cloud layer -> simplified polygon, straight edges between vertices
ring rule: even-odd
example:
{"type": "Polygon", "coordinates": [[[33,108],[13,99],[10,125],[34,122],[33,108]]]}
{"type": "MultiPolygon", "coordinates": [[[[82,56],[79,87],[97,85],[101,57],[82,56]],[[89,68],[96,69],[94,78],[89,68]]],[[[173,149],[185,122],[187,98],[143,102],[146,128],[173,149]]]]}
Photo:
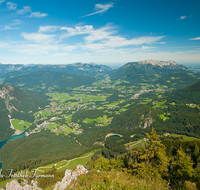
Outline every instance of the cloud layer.
{"type": "MultiPolygon", "coordinates": [[[[9,51],[13,51],[25,55],[33,55],[42,56],[47,55],[56,57],[57,56],[72,56],[79,57],[79,55],[89,56],[94,54],[100,56],[100,55],[104,56],[123,55],[129,53],[140,51],[147,51],[155,47],[151,45],[155,45],[165,36],[145,36],[135,37],[131,39],[128,39],[119,35],[118,32],[118,28],[109,24],[105,26],[100,28],[95,28],[91,25],[87,25],[70,27],[56,26],[51,25],[39,26],[37,33],[32,33],[22,32],[21,37],[25,40],[8,43],[0,43],[0,48],[9,49],[9,51]],[[71,42],[70,38],[74,36],[79,37],[78,43],[71,42]]],[[[20,23],[19,19],[12,22],[15,23],[20,23]]]]}

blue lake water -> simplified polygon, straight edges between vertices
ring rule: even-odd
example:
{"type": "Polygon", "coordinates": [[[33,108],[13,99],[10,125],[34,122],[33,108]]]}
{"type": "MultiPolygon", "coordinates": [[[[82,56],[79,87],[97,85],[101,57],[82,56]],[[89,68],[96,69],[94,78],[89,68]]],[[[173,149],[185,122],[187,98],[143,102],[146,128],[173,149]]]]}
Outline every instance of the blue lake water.
{"type": "Polygon", "coordinates": [[[7,142],[7,140],[0,142],[0,150],[2,146],[3,147],[7,142]]]}
{"type": "MultiPolygon", "coordinates": [[[[27,136],[25,136],[26,129],[24,132],[18,135],[16,135],[12,136],[5,140],[0,142],[0,150],[8,141],[9,140],[14,140],[19,139],[27,136]]],[[[2,168],[2,164],[0,161],[0,170],[2,168]]]]}
{"type": "Polygon", "coordinates": [[[110,137],[120,137],[120,135],[110,135],[110,137]]]}

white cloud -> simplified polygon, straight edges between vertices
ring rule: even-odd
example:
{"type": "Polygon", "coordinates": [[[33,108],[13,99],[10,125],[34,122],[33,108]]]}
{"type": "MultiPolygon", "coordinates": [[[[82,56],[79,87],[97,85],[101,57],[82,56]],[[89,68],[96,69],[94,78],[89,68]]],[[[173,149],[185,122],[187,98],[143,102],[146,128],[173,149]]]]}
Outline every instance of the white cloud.
{"type": "Polygon", "coordinates": [[[0,41],[0,48],[6,48],[10,47],[9,43],[0,41]]]}
{"type": "Polygon", "coordinates": [[[116,33],[117,33],[116,29],[113,27],[109,25],[106,26],[99,29],[94,30],[89,33],[89,36],[85,37],[84,39],[85,39],[87,43],[93,43],[93,42],[105,39],[108,39],[109,37],[110,36],[116,33]]]}
{"type": "Polygon", "coordinates": [[[5,25],[3,29],[1,30],[6,30],[13,29],[9,26],[5,25]]]}
{"type": "Polygon", "coordinates": [[[6,1],[4,0],[0,0],[0,4],[1,4],[6,1]]]}
{"type": "Polygon", "coordinates": [[[17,10],[17,14],[25,14],[29,12],[31,12],[31,7],[29,6],[23,6],[23,9],[17,10]]]}
{"type": "Polygon", "coordinates": [[[49,25],[45,26],[40,26],[38,32],[53,32],[55,31],[60,27],[56,26],[52,26],[49,25]]]}
{"type": "Polygon", "coordinates": [[[22,23],[23,21],[17,19],[13,20],[12,21],[14,22],[9,25],[18,25],[22,23]]]}
{"type": "Polygon", "coordinates": [[[16,10],[17,6],[17,4],[12,2],[7,2],[7,8],[10,10],[16,10]]]}
{"type": "Polygon", "coordinates": [[[95,12],[88,14],[84,16],[81,17],[83,17],[92,16],[90,15],[100,14],[107,11],[108,10],[113,7],[114,7],[114,3],[110,2],[111,3],[103,4],[96,4],[95,7],[94,12],[95,10],[95,12]]]}
{"type": "Polygon", "coordinates": [[[102,50],[106,51],[108,49],[105,49],[105,45],[103,44],[83,44],[85,45],[80,45],[80,46],[83,50],[87,50],[96,51],[94,52],[98,51],[98,52],[102,50]]]}
{"type": "MultiPolygon", "coordinates": [[[[165,36],[151,37],[145,36],[143,37],[135,38],[128,40],[119,36],[108,36],[110,37],[106,37],[106,39],[100,42],[96,43],[87,43],[83,45],[82,46],[83,49],[87,49],[93,51],[105,51],[105,53],[108,49],[112,49],[112,51],[115,51],[116,47],[117,48],[128,46],[132,46],[136,45],[137,46],[145,44],[151,44],[158,41],[164,37],[165,36]]],[[[148,47],[148,49],[152,48],[152,47],[147,46],[142,46],[142,49],[147,49],[147,48],[148,47]]]]}
{"type": "Polygon", "coordinates": [[[29,34],[25,33],[20,34],[24,37],[24,39],[35,42],[41,44],[46,44],[54,41],[54,39],[52,39],[56,36],[54,35],[43,34],[35,33],[31,33],[29,34]]]}
{"type": "Polygon", "coordinates": [[[195,53],[200,53],[200,50],[190,50],[192,51],[188,51],[186,52],[195,53]]]}
{"type": "Polygon", "coordinates": [[[42,44],[44,45],[38,44],[23,44],[21,45],[17,44],[17,45],[12,47],[13,51],[24,54],[41,55],[39,54],[48,55],[50,53],[51,53],[58,50],[57,46],[50,45],[48,44],[49,45],[42,44]]]}
{"type": "Polygon", "coordinates": [[[73,36],[78,35],[92,33],[90,32],[94,31],[93,26],[91,25],[86,25],[84,26],[77,26],[73,28],[71,27],[60,27],[60,31],[61,30],[67,31],[67,33],[63,34],[61,37],[61,38],[73,36]]]}
{"type": "Polygon", "coordinates": [[[177,21],[180,20],[184,20],[189,18],[193,16],[192,14],[189,16],[184,16],[186,15],[180,16],[177,20],[177,21]]]}
{"type": "MultiPolygon", "coordinates": [[[[42,13],[37,11],[33,12],[30,10],[33,9],[29,6],[23,6],[23,8],[21,9],[17,9],[17,6],[19,6],[15,3],[11,2],[7,2],[7,8],[10,10],[15,10],[17,14],[24,14],[31,13],[29,16],[29,18],[33,17],[38,18],[40,18],[48,16],[48,14],[46,13],[42,13]]],[[[0,0],[0,5],[2,1],[3,3],[4,1],[5,0],[0,0]]]]}
{"type": "Polygon", "coordinates": [[[155,47],[143,46],[142,45],[142,49],[145,50],[151,49],[155,47]]]}
{"type": "Polygon", "coordinates": [[[67,55],[72,51],[78,47],[74,46],[58,44],[35,44],[29,43],[27,44],[22,42],[18,42],[15,44],[9,44],[1,43],[0,41],[0,48],[9,48],[9,50],[11,50],[20,54],[28,56],[32,55],[43,56],[47,56],[45,55],[52,56],[61,56],[67,55]]]}
{"type": "Polygon", "coordinates": [[[17,27],[13,28],[12,26],[18,25],[23,22],[23,21],[16,19],[12,21],[14,22],[7,25],[6,24],[2,30],[6,30],[15,29],[19,29],[19,27],[17,27]]]}
{"type": "Polygon", "coordinates": [[[184,20],[186,17],[187,16],[182,16],[181,15],[180,20],[184,20]]]}
{"type": "Polygon", "coordinates": [[[99,48],[98,49],[106,47],[121,47],[125,46],[134,45],[151,44],[164,38],[164,36],[156,36],[158,37],[151,36],[147,36],[135,38],[129,40],[120,36],[116,35],[117,31],[115,27],[110,25],[97,29],[94,29],[92,25],[87,25],[83,26],[77,26],[73,28],[71,27],[62,27],[59,29],[64,30],[68,32],[64,34],[60,37],[62,38],[67,37],[78,35],[85,34],[88,36],[84,37],[85,43],[87,48],[91,47],[95,49],[99,48]],[[95,45],[93,44],[97,44],[97,46],[95,45]]]}
{"type": "Polygon", "coordinates": [[[195,37],[197,38],[192,38],[188,40],[200,40],[200,37],[195,37]]]}
{"type": "Polygon", "coordinates": [[[116,34],[118,32],[117,28],[109,24],[105,26],[98,29],[94,29],[92,25],[69,27],[49,26],[50,25],[44,26],[40,26],[38,31],[39,33],[44,32],[51,32],[60,31],[64,31],[60,34],[57,32],[57,37],[60,35],[60,42],[62,43],[63,38],[68,38],[72,36],[81,35],[85,35],[80,42],[75,45],[80,48],[86,50],[97,51],[102,51],[106,50],[110,48],[116,48],[128,46],[134,46],[132,45],[138,46],[146,44],[152,44],[157,42],[164,38],[164,36],[150,36],[136,37],[131,39],[127,39],[116,34]]]}
{"type": "Polygon", "coordinates": [[[47,13],[35,12],[31,12],[31,15],[28,17],[30,17],[40,18],[45,17],[49,15],[47,13]]]}
{"type": "Polygon", "coordinates": [[[14,28],[10,26],[7,25],[6,24],[2,30],[9,30],[13,29],[11,30],[16,29],[21,29],[18,27],[14,27],[14,28]]]}
{"type": "Polygon", "coordinates": [[[156,36],[158,37],[147,36],[135,38],[128,40],[124,38],[117,36],[112,37],[114,36],[108,38],[110,39],[105,43],[109,46],[112,47],[118,47],[132,45],[138,45],[147,44],[151,44],[160,40],[165,37],[163,36],[156,36]]]}

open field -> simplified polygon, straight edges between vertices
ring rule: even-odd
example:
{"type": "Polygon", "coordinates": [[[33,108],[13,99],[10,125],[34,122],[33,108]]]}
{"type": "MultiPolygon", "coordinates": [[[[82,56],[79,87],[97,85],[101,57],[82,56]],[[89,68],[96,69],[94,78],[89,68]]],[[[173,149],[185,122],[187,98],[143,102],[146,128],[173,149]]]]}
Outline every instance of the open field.
{"type": "Polygon", "coordinates": [[[49,165],[45,166],[44,166],[37,168],[37,172],[38,171],[44,172],[47,171],[54,166],[59,170],[74,169],[76,166],[80,164],[81,165],[86,165],[91,159],[91,158],[93,155],[97,150],[95,150],[90,152],[89,152],[79,157],[71,159],[72,160],[64,160],[57,163],[53,163],[49,165]]]}
{"type": "Polygon", "coordinates": [[[167,102],[165,101],[160,101],[162,102],[154,101],[153,104],[154,105],[153,108],[159,108],[164,109],[162,108],[167,108],[165,104],[167,102]]]}
{"type": "Polygon", "coordinates": [[[146,140],[148,139],[144,138],[142,139],[137,140],[139,141],[133,141],[125,144],[125,147],[128,149],[143,149],[145,146],[146,140]]]}
{"type": "Polygon", "coordinates": [[[169,117],[165,117],[164,113],[163,115],[162,113],[159,117],[162,119],[164,120],[162,121],[167,121],[165,120],[169,119],[169,117]]]}
{"type": "Polygon", "coordinates": [[[12,121],[11,121],[14,128],[18,130],[22,131],[29,127],[31,124],[30,122],[25,121],[17,119],[12,119],[12,121]]]}
{"type": "Polygon", "coordinates": [[[101,125],[106,126],[111,123],[112,119],[113,118],[107,118],[107,115],[102,116],[104,117],[99,117],[95,119],[86,118],[86,119],[82,121],[85,123],[90,123],[95,122],[99,124],[103,124],[101,125]]]}
{"type": "Polygon", "coordinates": [[[169,137],[177,137],[181,138],[182,136],[183,140],[190,141],[196,140],[200,140],[200,139],[193,137],[189,137],[185,135],[171,134],[170,133],[169,137]]]}

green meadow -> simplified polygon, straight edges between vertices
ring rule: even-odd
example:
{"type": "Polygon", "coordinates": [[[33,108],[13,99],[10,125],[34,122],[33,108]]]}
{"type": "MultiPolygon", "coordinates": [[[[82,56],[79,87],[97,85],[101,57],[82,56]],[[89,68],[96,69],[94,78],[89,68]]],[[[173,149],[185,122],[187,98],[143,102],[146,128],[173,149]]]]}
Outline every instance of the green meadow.
{"type": "Polygon", "coordinates": [[[32,124],[29,122],[17,119],[12,119],[12,121],[11,121],[14,128],[18,130],[22,131],[30,126],[32,124]]]}

